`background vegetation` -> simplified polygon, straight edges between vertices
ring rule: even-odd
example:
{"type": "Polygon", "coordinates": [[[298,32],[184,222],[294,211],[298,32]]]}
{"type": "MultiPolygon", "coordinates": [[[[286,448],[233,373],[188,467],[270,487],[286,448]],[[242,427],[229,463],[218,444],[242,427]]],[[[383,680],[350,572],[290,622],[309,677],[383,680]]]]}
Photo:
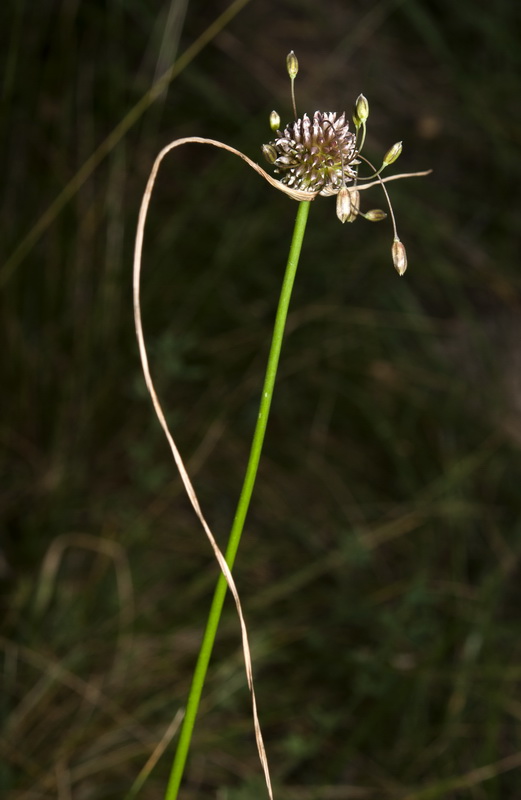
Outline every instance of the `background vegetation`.
{"type": "MultiPolygon", "coordinates": [[[[162,145],[185,134],[221,138],[259,159],[272,107],[291,118],[285,55],[292,48],[299,56],[298,109],[349,110],[361,90],[371,102],[367,153],[377,160],[394,141],[405,140],[399,170],[435,169],[431,177],[392,186],[401,237],[408,249],[410,269],[400,280],[392,267],[388,223],[341,226],[334,217],[334,200],[320,199],[311,210],[262,467],[236,570],[252,638],[259,705],[278,796],[298,800],[515,799],[521,784],[521,648],[519,635],[521,526],[521,383],[519,234],[521,10],[515,0],[449,2],[445,0],[252,0],[219,27],[155,101],[136,116],[100,162],[72,185],[67,202],[55,201],[97,148],[161,75],[227,7],[227,0],[114,0],[87,2],[10,0],[1,9],[2,143],[1,285],[2,479],[0,483],[3,676],[0,795],[7,800],[94,800],[123,798],[183,705],[218,568],[189,506],[142,385],[131,315],[131,258],[138,205],[154,156],[162,145]]],[[[160,173],[144,250],[144,320],[161,395],[212,528],[223,543],[233,515],[253,427],[268,341],[296,207],[227,154],[195,146],[171,155],[160,173]]],[[[251,800],[263,795],[233,603],[228,603],[193,745],[183,796],[251,800]]],[[[174,744],[171,740],[139,795],[144,800],[162,798],[174,744]]],[[[383,205],[376,190],[366,207],[383,205]]]]}

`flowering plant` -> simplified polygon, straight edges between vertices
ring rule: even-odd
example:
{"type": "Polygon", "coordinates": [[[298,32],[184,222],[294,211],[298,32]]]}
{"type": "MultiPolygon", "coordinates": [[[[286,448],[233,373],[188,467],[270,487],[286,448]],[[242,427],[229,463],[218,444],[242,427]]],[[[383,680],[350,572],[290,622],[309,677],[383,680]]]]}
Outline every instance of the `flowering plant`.
{"type": "Polygon", "coordinates": [[[173,141],[160,152],[155,161],[142,199],[136,236],[133,277],[134,319],[144,378],[158,418],[168,442],[188,496],[210,542],[221,571],[213,599],[194,674],[165,800],[175,800],[181,783],[199,703],[227,589],[232,592],[240,621],[247,680],[251,692],[256,740],[269,795],[273,797],[267,759],[257,712],[250,651],[246,625],[232,570],[252,495],[266,429],[284,333],[285,323],[311,202],[319,196],[336,196],[336,213],[341,222],[353,222],[360,216],[372,222],[383,220],[388,214],[377,208],[363,213],[360,208],[360,193],[378,183],[384,191],[393,227],[392,261],[399,274],[404,275],[407,265],[405,248],[398,237],[394,215],[385,183],[391,180],[429,174],[425,172],[403,174],[382,178],[381,173],[400,156],[402,145],[400,141],[388,150],[378,170],[362,154],[369,111],[368,100],[361,94],[357,99],[353,116],[354,132],[350,130],[345,113],[315,111],[312,116],[297,117],[294,86],[299,64],[292,51],[287,57],[287,68],[290,79],[294,121],[280,130],[280,116],[274,111],[270,116],[270,125],[276,136],[261,148],[264,156],[281,180],[274,178],[246,155],[225,143],[201,137],[189,137],[173,141]],[[154,183],[162,160],[171,150],[189,143],[207,144],[236,154],[273,186],[300,202],[274,325],[273,334],[255,429],[243,485],[225,553],[221,552],[206,520],[178,449],[167,424],[151,375],[142,325],[140,297],[141,264],[145,224],[154,183]],[[373,170],[368,177],[360,176],[359,169],[363,162],[373,170]]]}

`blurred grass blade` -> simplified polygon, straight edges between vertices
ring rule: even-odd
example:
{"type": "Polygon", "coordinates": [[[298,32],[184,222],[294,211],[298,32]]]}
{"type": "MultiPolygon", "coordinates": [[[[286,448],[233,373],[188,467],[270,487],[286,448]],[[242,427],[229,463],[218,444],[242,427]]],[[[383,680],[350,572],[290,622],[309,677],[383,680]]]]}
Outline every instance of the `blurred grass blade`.
{"type": "Polygon", "coordinates": [[[119,123],[92,154],[42,215],[4,264],[0,272],[0,288],[8,281],[36,243],[88,178],[125,135],[168,86],[238,13],[248,4],[251,0],[235,0],[186,50],[129,111],[119,123]]]}

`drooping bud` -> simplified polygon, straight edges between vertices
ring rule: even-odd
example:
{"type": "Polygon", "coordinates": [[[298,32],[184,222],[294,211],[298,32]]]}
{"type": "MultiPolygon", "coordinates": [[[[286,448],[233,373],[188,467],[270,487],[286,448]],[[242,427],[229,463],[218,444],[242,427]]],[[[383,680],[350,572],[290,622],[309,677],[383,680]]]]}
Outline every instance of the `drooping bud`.
{"type": "Polygon", "coordinates": [[[280,127],[280,117],[277,111],[273,110],[270,114],[269,123],[270,123],[270,127],[272,131],[277,131],[280,127]]]}
{"type": "Polygon", "coordinates": [[[336,209],[336,213],[339,220],[344,223],[348,220],[351,214],[351,200],[350,191],[344,184],[337,194],[336,209]]]}
{"type": "Polygon", "coordinates": [[[365,123],[369,115],[369,107],[367,98],[362,94],[360,94],[356,101],[355,110],[356,115],[358,119],[361,124],[365,123]]]}
{"type": "Polygon", "coordinates": [[[351,223],[355,221],[359,213],[360,203],[360,193],[358,189],[351,189],[350,192],[351,207],[351,211],[347,221],[351,223]]]}
{"type": "Polygon", "coordinates": [[[403,143],[401,141],[394,144],[387,152],[384,157],[382,167],[386,167],[396,161],[401,154],[402,150],[403,143]]]}
{"type": "Polygon", "coordinates": [[[276,148],[270,144],[263,144],[262,147],[262,152],[265,158],[270,164],[274,164],[278,156],[276,148]]]}
{"type": "Polygon", "coordinates": [[[366,219],[372,222],[377,222],[386,219],[387,213],[380,209],[372,209],[367,212],[362,216],[366,219]]]}
{"type": "Polygon", "coordinates": [[[298,60],[293,50],[287,55],[286,60],[287,71],[291,80],[295,79],[298,73],[299,66],[298,64],[298,60]]]}
{"type": "Polygon", "coordinates": [[[396,237],[393,242],[392,249],[392,257],[394,266],[400,276],[402,276],[406,270],[407,266],[407,257],[405,248],[402,242],[396,237]]]}

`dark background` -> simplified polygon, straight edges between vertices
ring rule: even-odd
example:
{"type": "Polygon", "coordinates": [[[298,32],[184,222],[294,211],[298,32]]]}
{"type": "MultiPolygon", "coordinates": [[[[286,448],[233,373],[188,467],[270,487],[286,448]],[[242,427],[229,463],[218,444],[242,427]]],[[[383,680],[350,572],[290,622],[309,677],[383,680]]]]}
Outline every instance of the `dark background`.
{"type": "MultiPolygon", "coordinates": [[[[0,11],[2,208],[1,213],[1,577],[3,671],[0,794],[9,800],[124,798],[186,697],[218,567],[186,498],[143,385],[132,322],[131,263],[138,206],[154,157],[167,141],[190,134],[222,139],[260,162],[272,107],[288,122],[292,117],[284,57],[293,48],[301,61],[296,93],[299,111],[350,111],[360,91],[368,97],[371,110],[365,154],[377,162],[394,141],[405,141],[395,172],[434,169],[431,176],[390,185],[400,235],[408,250],[409,269],[401,280],[392,267],[390,222],[340,225],[330,198],[312,204],[259,478],[235,570],[250,630],[260,712],[277,795],[298,800],[415,800],[430,798],[515,800],[521,783],[521,676],[519,560],[521,549],[521,387],[519,218],[521,11],[517,2],[249,0],[237,15],[222,21],[160,96],[134,113],[119,135],[117,126],[163,74],[227,8],[226,2],[133,0],[10,2],[0,11]],[[93,162],[88,159],[114,130],[113,139],[93,162]]],[[[161,168],[147,226],[143,273],[143,313],[153,372],[173,431],[216,537],[224,545],[242,480],[296,207],[230,154],[192,145],[172,153],[161,168]]],[[[248,800],[265,795],[257,759],[235,610],[227,602],[184,783],[184,796],[248,800]]],[[[175,744],[172,739],[139,794],[144,800],[162,798],[175,744]]],[[[376,188],[364,208],[384,206],[376,188]]]]}

